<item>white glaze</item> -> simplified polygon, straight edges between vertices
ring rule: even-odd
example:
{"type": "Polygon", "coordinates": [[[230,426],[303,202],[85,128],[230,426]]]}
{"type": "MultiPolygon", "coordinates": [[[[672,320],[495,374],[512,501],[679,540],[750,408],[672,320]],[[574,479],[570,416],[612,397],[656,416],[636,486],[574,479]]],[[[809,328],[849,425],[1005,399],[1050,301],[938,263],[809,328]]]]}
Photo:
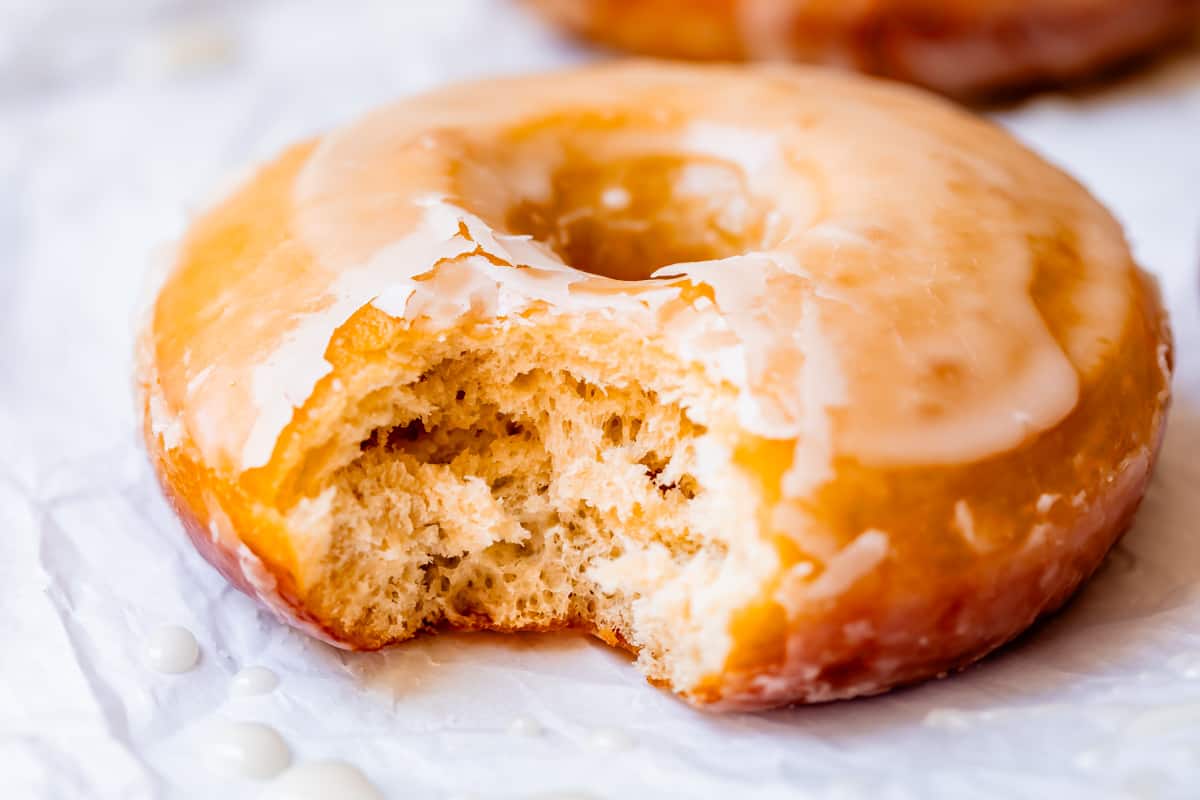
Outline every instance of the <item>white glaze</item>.
{"type": "Polygon", "coordinates": [[[973,514],[968,503],[960,499],[955,504],[952,525],[973,550],[980,552],[986,552],[989,548],[987,543],[977,534],[973,514]]]}
{"type": "Polygon", "coordinates": [[[847,401],[846,379],[840,367],[839,358],[822,326],[820,306],[813,300],[806,300],[802,307],[799,336],[805,347],[803,365],[799,380],[799,399],[801,409],[806,412],[799,415],[801,429],[794,448],[792,465],[782,478],[781,488],[786,496],[803,497],[833,476],[832,464],[835,452],[831,415],[832,410],[847,401]]]}
{"type": "Polygon", "coordinates": [[[751,176],[780,167],[784,158],[779,137],[774,133],[735,124],[727,124],[696,120],[687,126],[677,146],[683,151],[698,155],[708,156],[735,163],[751,176]]]}
{"type": "MultiPolygon", "coordinates": [[[[679,351],[740,388],[738,415],[743,428],[766,436],[796,439],[795,458],[783,485],[788,496],[803,496],[826,479],[838,450],[855,454],[872,463],[955,463],[1002,451],[1058,420],[1075,405],[1079,378],[1028,301],[1029,269],[1013,268],[1013,284],[974,286],[971,291],[994,290],[1030,341],[1023,370],[984,399],[977,398],[938,421],[909,425],[903,413],[861,418],[835,432],[834,412],[857,406],[852,347],[845,346],[847,308],[859,299],[821,280],[792,252],[765,252],[716,261],[665,267],[660,274],[683,274],[712,288],[716,302],[693,308],[692,328],[664,331],[666,337],[683,339],[679,351]],[[686,344],[697,333],[724,337],[725,345],[715,348],[686,344]],[[791,288],[774,303],[779,285],[791,288]]],[[[663,310],[679,298],[669,279],[615,296],[585,291],[599,280],[563,264],[525,238],[498,235],[479,217],[437,195],[410,198],[423,212],[409,235],[360,255],[342,240],[355,238],[309,194],[336,195],[337,174],[328,169],[355,148],[338,148],[343,135],[331,138],[310,162],[296,188],[297,206],[315,209],[296,226],[322,263],[342,270],[324,308],[307,316],[254,372],[254,397],[262,409],[242,453],[244,467],[265,464],[293,410],[331,366],[323,358],[324,346],[343,321],[367,303],[397,318],[426,317],[448,328],[467,315],[508,318],[542,299],[563,313],[596,310],[617,314],[653,333],[665,325],[663,310]],[[505,264],[469,254],[479,248],[505,264]]],[[[969,319],[953,335],[897,332],[912,372],[943,358],[956,365],[981,352],[984,363],[991,357],[991,331],[969,319]]],[[[808,586],[808,597],[839,593],[886,557],[889,542],[884,532],[867,532],[808,586]]],[[[688,132],[685,146],[739,160],[748,173],[765,172],[780,159],[773,136],[764,147],[735,133],[688,132]]],[[[812,246],[867,252],[878,246],[854,214],[820,224],[812,246]]],[[[955,508],[955,522],[965,538],[977,547],[971,510],[963,503],[955,508]]],[[[795,213],[791,235],[804,239],[804,214],[795,213]]],[[[1000,248],[1020,268],[1027,254],[1000,248]]],[[[703,578],[703,563],[693,571],[703,578]]]]}
{"type": "Polygon", "coordinates": [[[290,750],[280,735],[270,726],[256,722],[224,722],[213,725],[206,733],[202,760],[210,771],[220,775],[265,780],[279,774],[290,764],[291,758],[290,750]]]}
{"type": "Polygon", "coordinates": [[[1053,507],[1060,497],[1058,494],[1046,493],[1041,494],[1036,502],[1036,509],[1039,514],[1047,514],[1053,507]]]}
{"type": "Polygon", "coordinates": [[[787,608],[795,610],[801,605],[812,600],[837,596],[874,569],[886,558],[890,549],[890,541],[887,533],[876,530],[869,530],[863,532],[844,548],[831,557],[820,576],[810,581],[808,577],[812,570],[812,565],[804,561],[790,572],[777,593],[777,600],[787,608]]]}
{"type": "Polygon", "coordinates": [[[329,289],[330,302],[319,312],[302,319],[273,354],[254,371],[252,391],[254,400],[261,410],[246,440],[241,459],[244,470],[263,465],[269,460],[279,433],[291,419],[293,408],[307,399],[317,381],[333,368],[324,358],[325,348],[334,331],[355,312],[381,294],[381,288],[401,286],[439,261],[464,255],[472,249],[469,242],[458,235],[458,219],[437,205],[428,207],[423,223],[415,232],[380,251],[360,268],[344,272],[329,289]]]}
{"type": "Polygon", "coordinates": [[[230,695],[243,697],[266,694],[274,690],[279,684],[279,679],[275,672],[265,667],[259,666],[250,666],[242,669],[232,678],[230,686],[230,695]]]}
{"type": "Polygon", "coordinates": [[[606,208],[616,210],[627,208],[632,200],[630,193],[624,187],[618,186],[613,186],[605,190],[601,196],[601,202],[606,208]]]}
{"type": "Polygon", "coordinates": [[[148,410],[151,433],[161,438],[163,448],[167,451],[175,450],[182,443],[185,432],[182,421],[179,417],[171,412],[161,395],[157,392],[150,393],[148,410]]]}
{"type": "Polygon", "coordinates": [[[241,366],[251,377],[214,375],[200,387],[212,396],[192,407],[228,408],[242,386],[252,385],[252,414],[222,429],[211,412],[187,423],[204,451],[239,453],[242,470],[266,464],[280,433],[329,369],[324,348],[339,325],[368,302],[396,318],[428,317],[431,327],[452,327],[465,318],[510,320],[536,302],[559,314],[600,313],[662,343],[738,390],[738,423],[751,434],[797,440],[796,458],[784,482],[787,496],[802,496],[828,476],[833,457],[845,453],[873,466],[962,464],[1005,452],[1062,420],[1079,399],[1079,372],[1093,367],[1118,338],[1127,303],[1128,256],[1118,228],[1079,188],[996,133],[974,128],[940,108],[915,109],[826,78],[784,76],[760,83],[717,72],[704,90],[685,84],[667,67],[634,66],[573,81],[527,78],[521,89],[464,87],[381,111],[324,139],[309,157],[292,186],[295,237],[313,257],[306,308],[291,315],[292,329],[241,366]],[[504,132],[544,117],[547,109],[574,104],[586,86],[591,108],[640,109],[654,100],[660,122],[587,140],[598,159],[664,151],[725,160],[743,173],[753,196],[770,198],[777,214],[760,249],[721,260],[664,267],[653,280],[615,283],[574,269],[526,237],[502,236],[483,221],[503,212],[513,186],[543,187],[565,156],[555,130],[540,131],[518,152],[497,154],[504,179],[463,197],[455,177],[460,168],[488,172],[487,147],[504,140],[504,132]],[[1082,288],[1073,299],[1078,318],[1061,348],[1029,295],[1036,259],[1029,239],[1060,237],[1064,224],[1076,235],[1082,288]],[[711,288],[714,305],[679,314],[680,276],[711,288]],[[877,181],[920,189],[905,203],[874,190],[877,181]],[[467,136],[476,149],[452,144],[467,136]]]}
{"type": "Polygon", "coordinates": [[[168,625],[157,629],[148,636],[144,646],[144,660],[149,667],[159,672],[173,674],[187,672],[197,664],[200,654],[199,646],[193,634],[186,628],[174,625],[168,625]]]}
{"type": "Polygon", "coordinates": [[[269,785],[260,796],[261,800],[383,800],[383,795],[359,769],[345,762],[331,760],[323,761],[304,762],[288,770],[269,785]]]}

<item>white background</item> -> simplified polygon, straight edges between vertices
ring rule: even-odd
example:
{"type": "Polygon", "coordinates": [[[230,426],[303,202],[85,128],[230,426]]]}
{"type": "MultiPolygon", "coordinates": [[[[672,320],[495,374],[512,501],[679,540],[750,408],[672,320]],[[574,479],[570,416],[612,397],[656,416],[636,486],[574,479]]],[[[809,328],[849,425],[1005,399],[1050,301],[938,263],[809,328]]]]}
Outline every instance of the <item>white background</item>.
{"type": "Polygon", "coordinates": [[[1200,261],[1200,48],[1106,88],[1040,99],[996,115],[1026,141],[1079,176],[1124,221],[1140,261],[1161,277],[1178,339],[1176,398],[1163,459],[1137,524],[1089,587],[1063,614],[967,674],[876,699],[763,714],[719,717],[697,713],[643,683],[624,657],[581,637],[447,636],[372,655],[343,654],[286,629],[226,585],[190,548],[154,485],[136,440],[130,393],[131,323],[142,273],[154,246],[173,238],[221,176],[302,136],[339,124],[386,100],[451,79],[547,66],[586,58],[505,2],[482,0],[298,3],[51,2],[0,0],[0,798],[254,798],[261,784],[213,777],[201,765],[203,727],[216,718],[267,720],[286,737],[297,760],[336,757],[358,764],[389,797],[444,798],[467,792],[488,798],[534,797],[560,790],[588,797],[776,798],[1200,798],[1200,373],[1197,265],[1200,261]],[[195,630],[204,652],[197,670],[181,676],[158,675],[141,664],[146,633],[167,622],[195,630]],[[266,698],[227,700],[229,678],[240,666],[258,663],[277,670],[283,685],[266,698]],[[618,726],[637,741],[631,750],[609,754],[587,746],[589,731],[618,726]],[[544,735],[519,738],[504,732],[518,715],[540,721],[544,735]]]}

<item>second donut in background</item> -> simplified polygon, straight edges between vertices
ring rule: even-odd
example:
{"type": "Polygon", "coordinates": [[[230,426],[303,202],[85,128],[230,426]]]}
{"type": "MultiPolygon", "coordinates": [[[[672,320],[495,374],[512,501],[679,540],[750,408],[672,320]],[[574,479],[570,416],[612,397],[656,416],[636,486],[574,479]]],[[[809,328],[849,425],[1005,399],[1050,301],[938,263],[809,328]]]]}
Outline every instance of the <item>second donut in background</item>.
{"type": "Polygon", "coordinates": [[[789,60],[834,65],[914,83],[960,98],[975,99],[1086,79],[1189,36],[1200,23],[1200,0],[522,0],[576,35],[614,48],[652,56],[701,60],[789,60]]]}

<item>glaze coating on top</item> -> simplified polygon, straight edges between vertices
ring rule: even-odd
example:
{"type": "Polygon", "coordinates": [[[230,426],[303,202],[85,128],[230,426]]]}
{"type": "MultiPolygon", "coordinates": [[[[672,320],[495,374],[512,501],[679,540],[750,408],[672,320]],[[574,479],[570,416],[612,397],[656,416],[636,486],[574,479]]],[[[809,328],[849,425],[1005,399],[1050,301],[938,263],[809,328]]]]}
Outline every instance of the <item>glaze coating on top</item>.
{"type": "Polygon", "coordinates": [[[1070,595],[1128,523],[1144,488],[1161,436],[1169,385],[1169,338],[1155,290],[1133,262],[1117,223],[1084,189],[991,125],[913,91],[796,68],[705,68],[638,63],[459,86],[403,102],[281,156],[194,225],[154,305],[140,354],[148,441],[163,480],[199,547],[234,580],[327,639],[327,626],[304,609],[302,567],[309,545],[290,531],[284,515],[306,496],[305,478],[326,430],[377,380],[379,333],[422,320],[428,331],[531,314],[565,319],[598,312],[667,349],[737,395],[736,420],[700,420],[725,429],[733,454],[760,485],[781,562],[758,602],[737,617],[728,672],[688,691],[695,702],[741,708],[861,694],[964,664],[1005,641],[1070,595]],[[637,221],[662,259],[574,262],[560,230],[579,223],[570,192],[595,184],[594,201],[614,215],[609,233],[637,221]],[[659,198],[630,191],[654,178],[659,198]]]}
{"type": "MultiPolygon", "coordinates": [[[[969,462],[1004,452],[1061,421],[1078,401],[1079,381],[1097,368],[1105,344],[1120,336],[1130,261],[1120,230],[1084,191],[991,126],[899,92],[870,88],[844,92],[837,77],[764,70],[750,80],[736,72],[711,72],[703,89],[676,91],[674,69],[645,66],[594,71],[569,80],[525,79],[519,92],[498,83],[453,90],[386,110],[324,140],[305,160],[290,190],[290,236],[212,297],[208,313],[222,319],[178,340],[161,376],[169,396],[186,399],[187,427],[209,461],[248,470],[268,463],[278,435],[329,369],[323,353],[335,329],[367,302],[403,314],[417,278],[435,263],[483,249],[523,270],[503,270],[475,261],[458,290],[467,297],[477,280],[498,282],[512,307],[550,299],[565,313],[592,302],[589,288],[610,289],[604,302],[657,312],[688,285],[705,285],[715,301],[701,324],[721,343],[693,350],[748,394],[741,423],[753,433],[774,438],[796,437],[808,418],[804,403],[837,409],[832,451],[874,464],[911,465],[969,462]],[[751,204],[770,204],[769,221],[739,253],[709,261],[665,265],[643,280],[621,281],[577,270],[537,243],[489,227],[513,198],[463,194],[464,164],[490,160],[491,172],[517,172],[527,194],[537,195],[568,153],[567,137],[586,140],[596,161],[667,151],[734,166],[751,204]],[[1071,247],[1074,264],[1053,286],[1034,287],[1048,249],[1071,247]],[[586,131],[595,107],[619,124],[616,133],[586,131]]],[[[680,179],[702,182],[712,177],[696,166],[680,179]]]]}

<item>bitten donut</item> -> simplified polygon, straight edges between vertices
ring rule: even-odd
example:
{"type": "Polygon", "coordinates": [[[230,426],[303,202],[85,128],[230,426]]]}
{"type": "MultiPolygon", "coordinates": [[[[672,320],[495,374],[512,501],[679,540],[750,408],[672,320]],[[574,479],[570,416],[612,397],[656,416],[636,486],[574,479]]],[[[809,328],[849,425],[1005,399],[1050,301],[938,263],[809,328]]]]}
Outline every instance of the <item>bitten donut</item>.
{"type": "Polygon", "coordinates": [[[978,97],[1083,79],[1189,35],[1200,23],[1200,0],[523,0],[579,37],[646,55],[705,60],[794,60],[840,66],[919,84],[958,97],[978,97]]]}
{"type": "Polygon", "coordinates": [[[1169,333],[1154,285],[1135,265],[1117,222],[1080,186],[995,127],[914,90],[793,67],[692,67],[635,63],[457,86],[408,100],[280,155],[192,225],[150,310],[139,353],[145,439],[162,484],[197,548],[231,580],[289,621],[341,648],[375,649],[436,629],[547,630],[574,626],[633,652],[644,675],[701,707],[744,710],[870,694],[958,669],[1000,646],[1066,600],[1129,524],[1149,477],[1163,429],[1170,373],[1169,333]]]}

